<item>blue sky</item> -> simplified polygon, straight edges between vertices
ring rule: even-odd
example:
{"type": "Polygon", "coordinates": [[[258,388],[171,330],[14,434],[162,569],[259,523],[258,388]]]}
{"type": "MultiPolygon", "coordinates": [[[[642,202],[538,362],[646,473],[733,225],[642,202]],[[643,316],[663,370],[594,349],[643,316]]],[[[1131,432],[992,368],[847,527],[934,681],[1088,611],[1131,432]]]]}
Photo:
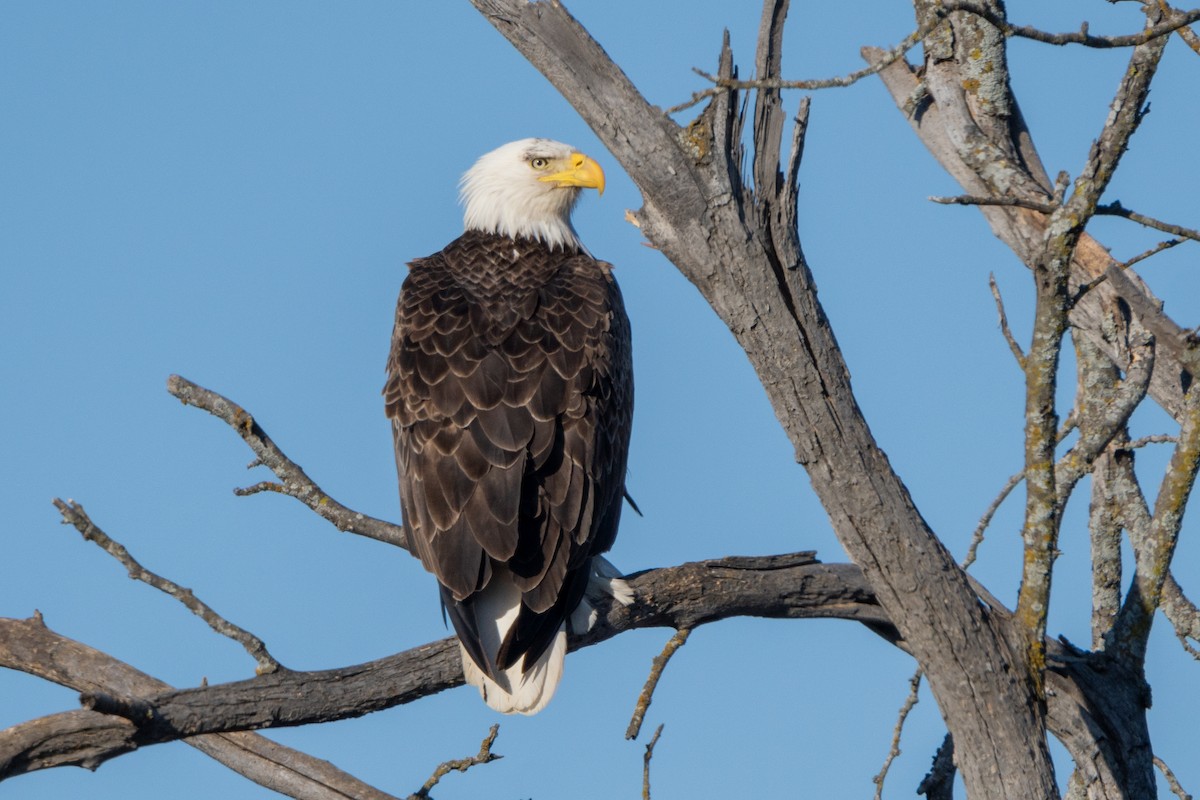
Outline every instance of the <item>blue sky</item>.
{"type": "MultiPolygon", "coordinates": [[[[629,484],[646,517],[627,515],[611,560],[627,571],[720,556],[814,549],[828,562],[845,558],[742,352],[696,292],[622,217],[642,203],[635,188],[566,102],[466,3],[9,2],[0,7],[0,463],[6,559],[0,565],[0,616],[23,617],[40,608],[50,626],[179,686],[247,678],[254,664],[170,599],[126,578],[119,565],[59,522],[50,498],[72,497],[147,566],[187,586],[230,619],[262,636],[285,665],[307,670],[358,663],[445,636],[432,580],[408,554],[338,532],[294,501],[279,496],[233,497],[231,489],[269,477],[243,468],[252,457],[229,428],[165,394],[166,376],[177,372],[242,404],[333,497],[370,515],[399,519],[390,438],[379,395],[396,294],[408,259],[434,252],[461,231],[456,180],[479,154],[511,139],[538,135],[571,142],[603,163],[609,191],[580,205],[576,225],[592,252],[616,264],[633,324],[638,395],[629,484]]],[[[924,198],[958,191],[914,137],[876,80],[815,96],[801,180],[801,238],[872,428],[933,528],[960,557],[981,513],[1021,462],[1022,377],[998,331],[986,276],[997,274],[1018,339],[1027,340],[1031,307],[1028,275],[972,209],[935,206],[924,198]]],[[[668,668],[646,722],[667,724],[654,760],[654,797],[869,798],[913,667],[908,658],[850,622],[733,620],[698,630],[668,668]]],[[[442,782],[437,798],[638,797],[643,747],[622,737],[647,668],[671,632],[639,631],[571,656],[559,696],[536,718],[500,719],[499,762],[442,782]]],[[[703,86],[691,67],[712,68],[725,26],[745,74],[752,59],[758,3],[582,1],[567,3],[654,104],[673,106],[703,86]]],[[[270,734],[400,796],[416,790],[440,761],[474,752],[495,716],[466,688],[367,718],[270,734]]],[[[1009,48],[1015,89],[1048,170],[1078,173],[1129,54],[1056,48],[1017,40],[1009,48]]],[[[1198,58],[1174,40],[1154,86],[1151,111],[1106,199],[1195,227],[1198,58]]],[[[45,770],[4,784],[6,798],[158,798],[169,781],[173,798],[275,797],[179,743],[127,755],[98,770],[45,770]]],[[[788,77],[825,77],[858,69],[860,45],[891,46],[914,27],[906,4],[864,0],[852,16],[797,3],[790,21],[783,66],[788,77]]],[[[1200,790],[1195,669],[1159,618],[1150,652],[1155,747],[1192,793],[1200,790]]],[[[1088,642],[1087,537],[1079,498],[1064,530],[1050,631],[1088,642]]],[[[1135,31],[1140,25],[1132,3],[1009,1],[1010,18],[1052,30],[1135,31]]],[[[1196,326],[1200,281],[1195,246],[1181,246],[1142,266],[1179,324],[1196,326]]],[[[944,732],[933,700],[923,691],[889,781],[889,797],[911,796],[944,732]]],[[[1004,600],[1016,597],[1020,497],[998,515],[974,571],[1004,600]]],[[[76,694],[24,675],[0,673],[0,728],[77,705],[76,694]]],[[[1104,219],[1091,230],[1122,259],[1166,237],[1104,219]]],[[[1174,569],[1184,588],[1200,594],[1193,512],[1174,569]]],[[[1148,408],[1136,417],[1139,434],[1168,430],[1163,414],[1148,408]]],[[[1167,454],[1140,455],[1150,489],[1167,454]]]]}

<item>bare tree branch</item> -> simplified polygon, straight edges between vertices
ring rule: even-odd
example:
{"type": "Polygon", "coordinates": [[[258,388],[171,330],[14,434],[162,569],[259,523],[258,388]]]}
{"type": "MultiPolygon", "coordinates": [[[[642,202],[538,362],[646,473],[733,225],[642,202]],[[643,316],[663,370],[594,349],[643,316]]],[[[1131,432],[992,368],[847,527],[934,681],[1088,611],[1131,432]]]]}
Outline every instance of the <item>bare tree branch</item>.
{"type": "MultiPolygon", "coordinates": [[[[80,691],[102,691],[133,696],[149,696],[170,690],[170,686],[114,658],[49,630],[39,615],[27,620],[0,619],[0,666],[29,673],[80,691]]],[[[250,732],[235,732],[188,738],[184,742],[262,786],[301,800],[396,800],[328,763],[250,732]]],[[[65,762],[93,770],[110,757],[137,749],[137,727],[123,718],[86,711],[73,711],[34,720],[0,731],[0,779],[65,762]],[[69,762],[59,761],[66,751],[72,754],[69,762]]]]}
{"type": "Polygon", "coordinates": [[[1112,104],[1110,114],[1068,198],[1047,219],[1047,236],[1040,256],[1033,263],[1037,293],[1033,339],[1026,360],[1026,485],[1028,491],[1024,529],[1025,557],[1016,615],[1029,634],[1029,664],[1035,680],[1039,680],[1044,668],[1044,640],[1062,505],[1057,484],[1054,452],[1057,417],[1055,409],[1056,378],[1062,339],[1066,330],[1070,302],[1068,287],[1071,260],[1083,232],[1142,118],[1142,110],[1167,39],[1159,37],[1135,47],[1112,104]]]}
{"type": "Polygon", "coordinates": [[[453,771],[465,772],[472,767],[479,765],[490,763],[503,757],[491,752],[491,748],[498,734],[499,724],[492,724],[488,734],[483,740],[479,751],[475,756],[447,761],[438,766],[432,775],[418,791],[410,795],[406,800],[422,800],[429,797],[429,793],[440,781],[442,777],[453,771]]]}
{"type": "Polygon", "coordinates": [[[643,769],[643,785],[642,794],[643,800],[651,800],[650,781],[650,766],[654,750],[664,728],[664,724],[660,724],[651,739],[647,744],[645,749],[643,769]]]}
{"type": "MultiPolygon", "coordinates": [[[[1019,37],[1054,45],[1079,44],[1095,48],[1124,48],[1143,44],[1176,31],[1199,53],[1200,41],[1187,26],[1200,19],[1200,9],[1184,12],[1168,12],[1168,20],[1136,34],[1120,36],[1091,36],[1086,21],[1078,32],[1049,33],[1030,26],[1012,25],[983,4],[945,0],[933,8],[923,24],[907,36],[895,47],[881,53],[881,58],[865,68],[840,76],[816,79],[793,79],[771,78],[740,79],[716,76],[699,69],[692,70],[713,84],[710,88],[693,93],[689,100],[666,109],[665,113],[672,114],[688,109],[723,92],[734,90],[764,89],[817,90],[848,87],[884,69],[905,56],[913,47],[931,34],[949,12],[965,12],[980,16],[999,29],[1003,35],[1019,37]]],[[[945,202],[946,198],[938,198],[934,202],[945,202]]]]}
{"type": "Polygon", "coordinates": [[[1186,792],[1181,785],[1172,770],[1159,757],[1155,756],[1152,761],[1159,769],[1162,773],[1167,781],[1169,787],[1173,793],[1182,800],[1192,800],[1192,795],[1186,792]]]}
{"type": "Polygon", "coordinates": [[[53,503],[62,515],[64,523],[72,525],[88,541],[95,543],[125,566],[131,578],[147,584],[176,599],[218,633],[240,644],[257,663],[256,671],[260,673],[272,672],[281,668],[280,664],[268,651],[264,642],[252,633],[228,621],[196,596],[192,590],[183,587],[144,568],[128,551],[123,545],[112,539],[93,523],[80,504],[55,498],[53,503]]]}
{"type": "Polygon", "coordinates": [[[356,512],[342,505],[329,496],[305,473],[303,469],[284,454],[250,414],[233,402],[178,375],[173,375],[168,379],[167,390],[186,405],[203,409],[232,427],[254,452],[256,459],[252,466],[264,465],[276,474],[281,483],[277,485],[261,483],[247,490],[241,490],[238,494],[250,494],[269,489],[298,499],[341,531],[353,533],[407,549],[408,545],[403,530],[400,526],[356,512]]]}
{"type": "MultiPolygon", "coordinates": [[[[969,96],[961,86],[970,79],[947,60],[930,66],[922,83],[908,64],[900,60],[879,74],[896,104],[927,148],[969,195],[984,197],[1012,195],[1031,199],[1050,195],[1048,178],[1040,189],[1035,175],[1046,176],[1024,125],[1010,132],[1017,149],[1013,155],[986,140],[966,107],[969,96]],[[922,105],[918,115],[906,112],[911,98],[922,93],[933,101],[922,105]]],[[[1162,313],[1162,305],[1134,273],[1117,271],[1116,276],[1071,306],[1070,325],[1096,341],[1119,368],[1128,364],[1128,354],[1121,342],[1107,338],[1109,309],[1123,302],[1155,337],[1158,367],[1151,378],[1150,394],[1171,416],[1181,420],[1183,390],[1200,370],[1200,342],[1162,313]]],[[[1027,209],[983,206],[979,208],[996,234],[1028,266],[1038,258],[1045,236],[1046,216],[1027,209]]],[[[1084,233],[1072,257],[1072,282],[1081,286],[1111,271],[1116,262],[1102,245],[1084,233]]],[[[866,48],[862,53],[869,62],[878,58],[878,52],[866,48]]]]}
{"type": "Polygon", "coordinates": [[[1007,20],[985,4],[968,0],[943,0],[942,5],[947,11],[961,11],[970,13],[981,17],[1000,30],[1004,35],[1025,38],[1047,44],[1058,45],[1079,44],[1089,47],[1105,49],[1140,46],[1190,25],[1200,19],[1200,9],[1183,12],[1163,10],[1167,18],[1163,21],[1149,26],[1138,34],[1115,36],[1097,36],[1089,33],[1087,22],[1083,23],[1079,32],[1059,33],[1050,33],[1028,26],[1010,24],[1007,20]]]}
{"type": "Polygon", "coordinates": [[[1168,573],[1163,589],[1161,607],[1174,629],[1177,637],[1186,651],[1200,661],[1200,651],[1190,645],[1188,639],[1200,642],[1200,611],[1183,593],[1172,574],[1168,573]]]}
{"type": "MultiPolygon", "coordinates": [[[[463,684],[458,644],[452,637],[366,664],[313,672],[278,671],[239,682],[173,691],[127,682],[78,683],[90,672],[86,660],[78,660],[80,673],[60,682],[80,689],[94,710],[56,715],[0,732],[0,779],[43,768],[68,765],[95,766],[138,747],[206,733],[306,724],[355,717],[412,701],[463,684]],[[137,717],[140,726],[131,725],[122,715],[137,717]]],[[[777,618],[835,617],[860,621],[889,641],[904,646],[858,569],[849,564],[818,564],[810,552],[783,556],[724,559],[647,572],[629,578],[638,599],[634,606],[601,608],[601,620],[586,635],[571,638],[571,649],[594,645],[633,628],[659,627],[689,628],[732,616],[750,615],[777,618]]],[[[15,635],[0,635],[0,665],[31,672],[56,681],[55,664],[45,664],[38,651],[24,657],[9,655],[15,635]]],[[[0,620],[0,626],[25,623],[0,620]]]]}
{"type": "Polygon", "coordinates": [[[889,751],[879,772],[872,779],[876,786],[874,800],[882,800],[883,788],[886,777],[894,760],[901,754],[900,743],[903,728],[908,715],[918,702],[922,672],[919,668],[910,679],[908,694],[898,713],[898,718],[894,728],[889,751]]]}
{"type": "Polygon", "coordinates": [[[667,643],[661,653],[652,660],[652,666],[644,686],[640,694],[632,717],[624,737],[629,740],[636,739],[639,733],[645,714],[648,709],[659,681],[667,664],[676,651],[686,643],[691,631],[685,628],[677,631],[667,643]]]}
{"type": "Polygon", "coordinates": [[[999,326],[1004,337],[1020,368],[1025,370],[1025,354],[1011,332],[1001,295],[993,274],[989,273],[989,286],[997,309],[999,326]]]}
{"type": "Polygon", "coordinates": [[[1193,387],[1185,397],[1185,417],[1174,452],[1159,489],[1153,513],[1144,535],[1134,537],[1135,569],[1133,584],[1119,613],[1115,629],[1118,643],[1141,664],[1154,613],[1159,608],[1187,503],[1200,467],[1200,392],[1193,387]]]}

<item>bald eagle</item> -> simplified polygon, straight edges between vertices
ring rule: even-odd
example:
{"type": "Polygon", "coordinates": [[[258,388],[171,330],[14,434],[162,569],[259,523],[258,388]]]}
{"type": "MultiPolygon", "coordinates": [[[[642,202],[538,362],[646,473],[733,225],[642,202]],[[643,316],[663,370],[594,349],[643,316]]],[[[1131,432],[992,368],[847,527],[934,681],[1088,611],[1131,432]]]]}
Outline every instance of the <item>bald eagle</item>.
{"type": "Polygon", "coordinates": [[[620,517],[633,405],[630,327],[610,264],[594,259],[580,242],[569,218],[583,188],[604,189],[604,174],[597,163],[569,146],[546,139],[524,139],[503,146],[481,157],[461,178],[465,233],[438,253],[412,261],[400,293],[384,391],[386,413],[392,419],[404,529],[423,566],[438,578],[442,602],[460,641],[464,674],[492,708],[507,713],[535,714],[550,700],[559,682],[566,649],[566,625],[585,630],[595,618],[590,602],[602,590],[628,605],[633,595],[601,555],[614,543],[620,517]]]}

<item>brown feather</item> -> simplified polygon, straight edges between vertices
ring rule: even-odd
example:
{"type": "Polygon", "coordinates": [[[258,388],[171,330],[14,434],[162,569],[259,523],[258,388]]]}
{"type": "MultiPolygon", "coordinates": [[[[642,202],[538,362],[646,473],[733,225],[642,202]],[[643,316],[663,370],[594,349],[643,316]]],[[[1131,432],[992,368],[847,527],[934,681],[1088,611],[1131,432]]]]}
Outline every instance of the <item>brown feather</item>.
{"type": "Polygon", "coordinates": [[[612,545],[621,512],[633,399],[628,320],[610,266],[574,249],[551,249],[538,242],[469,231],[439,253],[412,262],[400,296],[384,394],[387,414],[393,420],[405,527],[416,553],[444,587],[443,600],[469,655],[487,673],[519,662],[532,666],[582,598],[594,558],[612,545]],[[498,653],[482,652],[471,598],[491,580],[512,580],[523,593],[518,619],[498,653]]]}

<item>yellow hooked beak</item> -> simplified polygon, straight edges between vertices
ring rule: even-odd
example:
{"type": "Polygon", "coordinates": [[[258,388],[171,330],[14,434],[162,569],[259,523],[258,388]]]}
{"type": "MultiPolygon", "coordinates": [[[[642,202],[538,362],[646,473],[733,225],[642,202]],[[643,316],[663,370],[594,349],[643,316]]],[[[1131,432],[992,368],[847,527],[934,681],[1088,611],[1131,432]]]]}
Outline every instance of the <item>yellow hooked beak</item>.
{"type": "Polygon", "coordinates": [[[537,177],[539,181],[556,183],[558,187],[572,186],[586,188],[595,188],[601,196],[605,187],[605,177],[602,169],[595,161],[581,153],[576,152],[571,154],[554,165],[559,171],[537,177]]]}

